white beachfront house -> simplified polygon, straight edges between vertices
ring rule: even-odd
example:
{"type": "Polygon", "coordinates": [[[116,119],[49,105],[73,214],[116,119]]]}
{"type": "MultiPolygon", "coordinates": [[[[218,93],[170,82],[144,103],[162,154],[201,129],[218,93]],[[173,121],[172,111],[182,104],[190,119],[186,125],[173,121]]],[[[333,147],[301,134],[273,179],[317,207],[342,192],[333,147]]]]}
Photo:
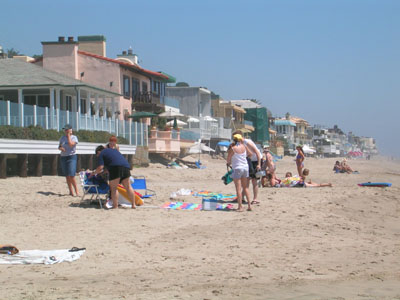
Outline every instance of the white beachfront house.
{"type": "Polygon", "coordinates": [[[0,125],[11,125],[20,127],[35,126],[40,126],[46,129],[60,130],[67,122],[76,130],[107,131],[118,136],[122,136],[128,140],[131,145],[147,145],[147,126],[142,123],[137,123],[130,120],[120,120],[116,114],[116,101],[121,95],[115,92],[65,76],[17,59],[0,59],[0,125]]]}

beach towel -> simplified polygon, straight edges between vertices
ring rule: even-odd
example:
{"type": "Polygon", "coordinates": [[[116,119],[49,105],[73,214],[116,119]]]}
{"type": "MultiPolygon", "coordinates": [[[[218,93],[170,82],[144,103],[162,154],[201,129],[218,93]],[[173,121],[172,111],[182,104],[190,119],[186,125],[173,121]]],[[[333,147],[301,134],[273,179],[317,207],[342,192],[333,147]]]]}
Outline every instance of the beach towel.
{"type": "Polygon", "coordinates": [[[301,180],[301,178],[297,176],[293,176],[295,177],[289,177],[282,179],[281,183],[281,187],[293,187],[297,185],[301,180]]]}
{"type": "Polygon", "coordinates": [[[44,264],[48,265],[53,264],[64,262],[71,262],[76,260],[80,258],[83,253],[85,252],[85,248],[75,248],[70,249],[56,250],[31,250],[19,251],[19,253],[14,255],[0,254],[0,264],[44,264]]]}
{"type": "MultiPolygon", "coordinates": [[[[165,209],[176,210],[201,210],[202,208],[202,204],[183,202],[167,202],[161,207],[165,209]]],[[[228,210],[232,210],[234,209],[232,204],[226,203],[221,203],[223,204],[218,204],[216,210],[226,211],[228,210]]]]}
{"type": "Polygon", "coordinates": [[[238,197],[237,196],[236,194],[229,194],[217,193],[205,190],[201,190],[203,191],[193,193],[193,196],[208,197],[212,197],[217,199],[218,200],[234,200],[238,197]]]}

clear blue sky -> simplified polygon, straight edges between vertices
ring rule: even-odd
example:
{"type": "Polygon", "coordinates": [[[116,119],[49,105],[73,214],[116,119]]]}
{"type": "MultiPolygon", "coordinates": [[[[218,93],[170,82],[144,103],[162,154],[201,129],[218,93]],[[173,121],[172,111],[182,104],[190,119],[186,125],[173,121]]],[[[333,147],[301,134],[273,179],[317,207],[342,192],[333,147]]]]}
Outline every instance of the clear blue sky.
{"type": "Polygon", "coordinates": [[[150,1],[52,0],[2,0],[0,7],[0,44],[5,49],[14,48],[27,55],[42,54],[41,41],[55,41],[58,36],[103,35],[107,37],[107,56],[112,57],[131,46],[138,55],[142,66],[155,71],[164,71],[193,86],[204,86],[227,99],[256,98],[276,116],[282,116],[287,112],[305,119],[312,124],[337,125],[346,132],[352,131],[355,135],[375,137],[382,154],[400,156],[400,127],[398,119],[400,105],[400,0],[312,0],[308,1],[228,0],[185,1],[171,0],[150,1]]]}

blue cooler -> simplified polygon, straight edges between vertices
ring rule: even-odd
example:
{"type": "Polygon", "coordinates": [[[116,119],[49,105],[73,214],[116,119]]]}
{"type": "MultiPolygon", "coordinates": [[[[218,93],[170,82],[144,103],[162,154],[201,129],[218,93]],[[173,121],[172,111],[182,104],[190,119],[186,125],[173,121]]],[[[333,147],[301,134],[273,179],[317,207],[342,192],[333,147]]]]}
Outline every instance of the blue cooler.
{"type": "Polygon", "coordinates": [[[202,203],[202,210],[208,210],[206,211],[215,210],[217,209],[217,206],[218,200],[214,198],[204,198],[203,196],[202,203]]]}

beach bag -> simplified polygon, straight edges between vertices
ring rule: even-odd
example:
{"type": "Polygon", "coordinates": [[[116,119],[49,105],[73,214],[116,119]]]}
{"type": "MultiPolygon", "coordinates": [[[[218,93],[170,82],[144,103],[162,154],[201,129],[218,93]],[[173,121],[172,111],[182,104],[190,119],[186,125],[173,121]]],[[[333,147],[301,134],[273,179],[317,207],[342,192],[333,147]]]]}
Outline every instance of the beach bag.
{"type": "Polygon", "coordinates": [[[227,172],[224,176],[223,175],[221,179],[222,179],[224,184],[227,185],[233,181],[233,179],[231,175],[233,174],[233,172],[232,168],[231,168],[227,166],[227,172]]]}
{"type": "Polygon", "coordinates": [[[15,246],[9,245],[0,245],[0,254],[4,254],[13,255],[19,253],[19,251],[15,246]]]}

